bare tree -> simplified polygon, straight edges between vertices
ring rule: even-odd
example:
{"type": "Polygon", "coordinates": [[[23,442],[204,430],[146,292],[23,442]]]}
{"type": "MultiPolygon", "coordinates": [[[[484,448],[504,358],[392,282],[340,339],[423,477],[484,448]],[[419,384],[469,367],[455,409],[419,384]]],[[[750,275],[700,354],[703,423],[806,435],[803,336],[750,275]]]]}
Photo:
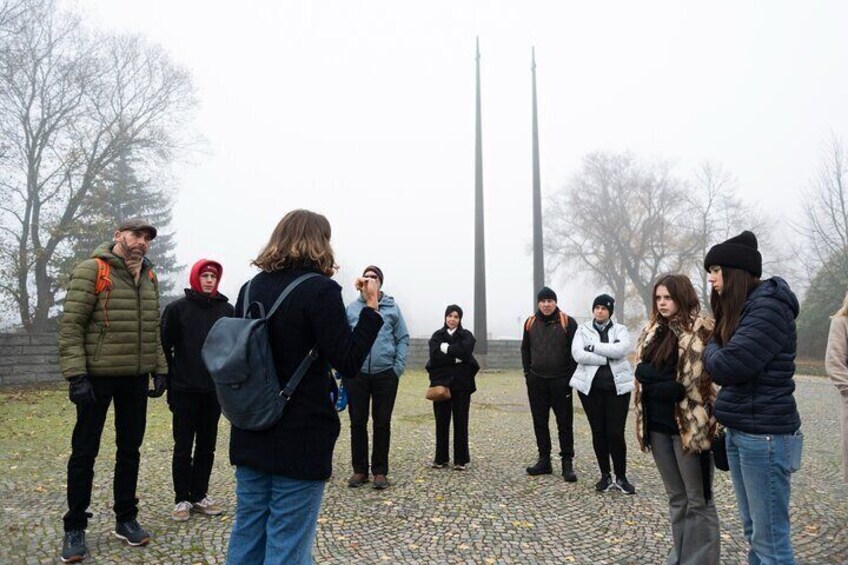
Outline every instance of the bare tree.
{"type": "Polygon", "coordinates": [[[690,190],[686,191],[686,199],[689,209],[687,213],[693,240],[697,249],[689,272],[705,308],[709,311],[710,288],[702,261],[711,246],[727,239],[746,229],[756,233],[766,268],[784,263],[786,256],[773,246],[770,223],[767,217],[744,202],[736,195],[737,189],[736,179],[720,163],[704,162],[694,171],[694,179],[690,190]]]}
{"type": "Polygon", "coordinates": [[[654,281],[662,272],[677,272],[690,263],[697,247],[687,227],[687,210],[683,184],[671,174],[667,164],[641,165],[632,155],[597,152],[584,157],[582,169],[562,191],[555,195],[546,215],[546,248],[553,269],[569,264],[592,275],[595,280],[610,287],[620,302],[619,313],[624,318],[624,303],[630,286],[637,292],[645,311],[650,312],[653,300],[652,293],[654,281]]]}
{"type": "Polygon", "coordinates": [[[798,348],[800,354],[818,358],[824,353],[827,337],[828,318],[840,305],[848,284],[848,162],[843,145],[837,137],[833,136],[822,152],[822,159],[817,175],[813,178],[804,194],[804,223],[795,226],[804,238],[807,247],[799,254],[803,259],[805,268],[811,276],[811,284],[806,293],[798,320],[798,348]]]}
{"type": "Polygon", "coordinates": [[[818,172],[804,193],[804,217],[806,224],[799,227],[808,244],[811,255],[807,265],[811,271],[815,271],[831,262],[833,258],[848,252],[848,163],[841,140],[834,136],[823,150],[821,164],[818,172]]]}
{"type": "Polygon", "coordinates": [[[130,152],[154,166],[165,164],[172,158],[177,147],[179,127],[195,100],[189,74],[172,64],[162,50],[132,36],[97,36],[87,32],[77,17],[57,12],[52,2],[45,2],[41,13],[32,11],[21,31],[15,34],[0,63],[1,78],[7,88],[0,93],[0,131],[9,148],[0,155],[0,228],[12,243],[0,248],[1,292],[15,304],[22,326],[28,331],[44,331],[57,299],[59,276],[55,266],[74,238],[74,227],[85,220],[86,201],[103,172],[123,153],[130,152]]]}

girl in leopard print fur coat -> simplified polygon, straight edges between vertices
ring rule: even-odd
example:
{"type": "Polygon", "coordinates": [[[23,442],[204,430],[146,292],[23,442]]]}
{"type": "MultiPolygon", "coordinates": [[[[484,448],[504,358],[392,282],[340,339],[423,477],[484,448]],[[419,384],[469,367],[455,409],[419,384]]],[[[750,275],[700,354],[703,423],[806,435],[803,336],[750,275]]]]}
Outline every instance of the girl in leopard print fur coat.
{"type": "Polygon", "coordinates": [[[654,300],[650,321],[642,331],[637,342],[636,386],[634,395],[637,439],[642,450],[652,453],[669,498],[669,511],[672,527],[673,543],[668,562],[682,564],[718,564],[720,553],[719,523],[712,495],[713,466],[710,451],[715,422],[711,411],[716,395],[715,388],[704,368],[702,355],[713,328],[712,321],[700,316],[700,303],[690,280],[684,275],[665,275],[655,284],[653,292],[654,300]]]}

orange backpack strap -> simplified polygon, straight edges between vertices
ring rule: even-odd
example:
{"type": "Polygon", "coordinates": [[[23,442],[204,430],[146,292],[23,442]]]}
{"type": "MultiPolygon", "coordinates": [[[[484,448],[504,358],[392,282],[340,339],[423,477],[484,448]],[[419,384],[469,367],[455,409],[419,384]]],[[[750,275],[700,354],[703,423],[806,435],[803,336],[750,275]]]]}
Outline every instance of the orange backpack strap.
{"type": "Polygon", "coordinates": [[[559,312],[559,316],[561,325],[564,330],[567,330],[568,322],[568,317],[565,313],[560,310],[559,312]]]}
{"type": "Polygon", "coordinates": [[[112,288],[112,282],[110,276],[111,267],[107,261],[101,258],[96,258],[97,266],[97,275],[95,283],[95,294],[99,294],[105,291],[109,292],[112,288]]]}
{"type": "Polygon", "coordinates": [[[111,268],[108,262],[101,258],[95,258],[98,267],[96,280],[95,283],[95,294],[99,295],[105,291],[106,295],[104,302],[104,324],[107,328],[109,325],[108,310],[108,303],[112,286],[111,275],[110,277],[111,268]]]}
{"type": "Polygon", "coordinates": [[[536,316],[534,315],[529,317],[528,318],[525,322],[524,327],[525,332],[526,331],[530,331],[532,327],[536,320],[536,316]]]}

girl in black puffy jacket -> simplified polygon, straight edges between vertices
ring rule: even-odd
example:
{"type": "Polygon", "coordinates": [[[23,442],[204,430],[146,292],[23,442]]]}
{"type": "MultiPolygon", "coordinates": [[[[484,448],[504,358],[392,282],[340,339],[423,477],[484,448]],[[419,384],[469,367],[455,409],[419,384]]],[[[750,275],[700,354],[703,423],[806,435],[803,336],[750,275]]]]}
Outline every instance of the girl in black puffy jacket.
{"type": "Polygon", "coordinates": [[[790,474],[800,467],[802,441],[799,416],[794,397],[794,380],[796,341],[795,319],[799,310],[797,299],[783,279],[776,277],[761,281],[762,261],[754,234],[747,231],[711,248],[704,261],[712,288],[711,304],[716,318],[715,334],[704,353],[705,368],[721,388],[715,404],[715,417],[726,429],[726,444],[730,470],[745,536],[749,543],[749,563],[794,563],[789,523],[790,474]]]}
{"type": "Polygon", "coordinates": [[[475,375],[479,370],[479,365],[473,355],[476,340],[471,332],[462,327],[461,322],[463,311],[458,305],[449,305],[445,312],[445,325],[434,333],[429,341],[429,360],[426,367],[429,374],[431,386],[441,385],[450,388],[451,398],[433,403],[436,426],[436,453],[432,468],[443,468],[449,463],[448,439],[451,419],[453,415],[454,429],[454,470],[465,470],[470,460],[468,441],[468,421],[471,395],[476,391],[475,375]]]}

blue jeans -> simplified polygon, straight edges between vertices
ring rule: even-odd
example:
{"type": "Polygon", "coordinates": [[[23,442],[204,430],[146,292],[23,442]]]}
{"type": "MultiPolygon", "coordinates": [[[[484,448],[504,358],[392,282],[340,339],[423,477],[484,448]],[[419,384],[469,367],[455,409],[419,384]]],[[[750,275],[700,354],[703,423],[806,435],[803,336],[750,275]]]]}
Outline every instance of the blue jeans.
{"type": "Polygon", "coordinates": [[[244,466],[237,466],[236,473],[237,511],[229,544],[227,565],[308,565],[312,563],[311,553],[325,482],[321,481],[297,480],[256,471],[244,466]]]}
{"type": "Polygon", "coordinates": [[[750,434],[727,428],[727,451],[730,471],[745,536],[749,544],[748,561],[750,565],[794,564],[794,560],[790,537],[789,503],[790,499],[790,474],[797,469],[798,462],[793,461],[793,453],[800,459],[800,444],[803,436],[790,434],[780,435],[768,435],[750,434]]]}

